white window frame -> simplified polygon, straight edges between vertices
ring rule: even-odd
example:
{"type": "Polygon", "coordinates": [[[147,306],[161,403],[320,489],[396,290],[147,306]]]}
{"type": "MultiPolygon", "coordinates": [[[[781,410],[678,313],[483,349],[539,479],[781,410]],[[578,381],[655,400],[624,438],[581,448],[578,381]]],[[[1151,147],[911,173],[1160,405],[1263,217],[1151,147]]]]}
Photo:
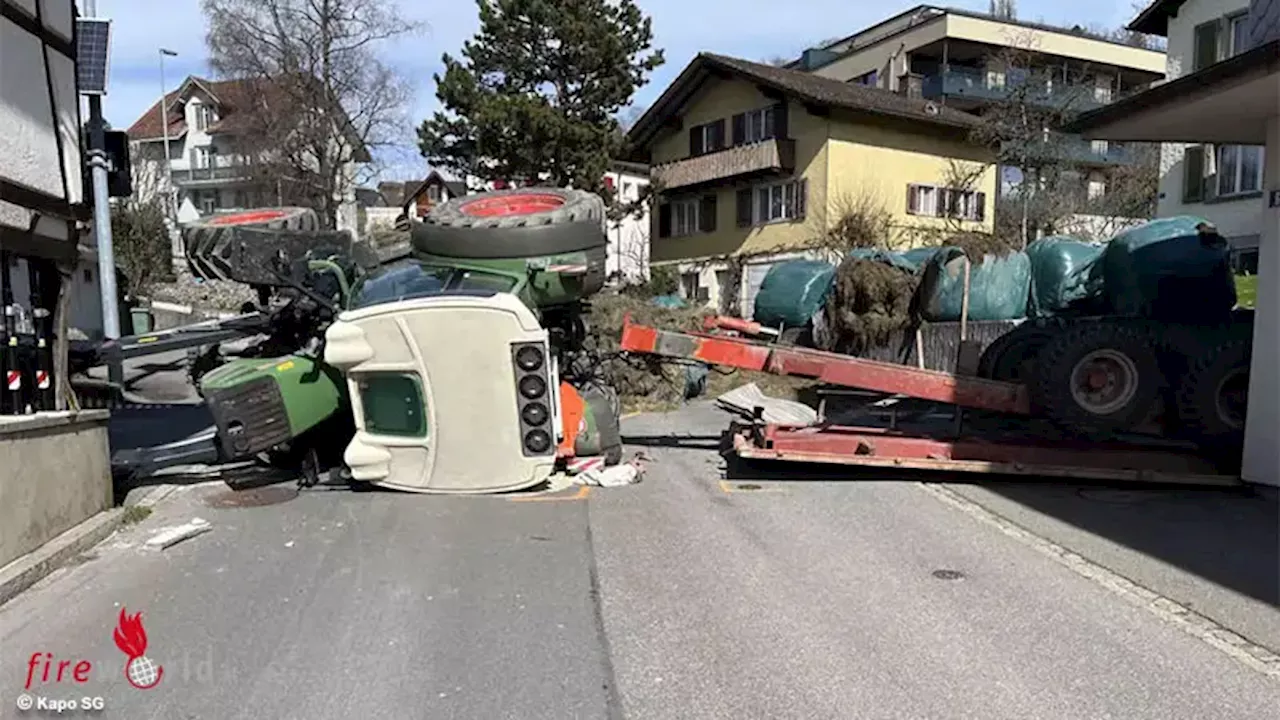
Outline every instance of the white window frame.
{"type": "Polygon", "coordinates": [[[426,191],[427,199],[433,203],[441,201],[441,188],[437,185],[429,185],[426,191]]]}
{"type": "Polygon", "coordinates": [[[713,149],[712,147],[715,136],[712,131],[715,127],[715,122],[709,122],[696,127],[701,136],[701,151],[700,155],[707,155],[718,151],[724,148],[719,148],[713,149]]]}
{"type": "Polygon", "coordinates": [[[213,193],[205,192],[201,193],[199,200],[202,214],[207,215],[214,213],[218,208],[218,199],[215,190],[213,193]]]}
{"type": "Polygon", "coordinates": [[[1226,47],[1226,58],[1234,57],[1248,49],[1249,37],[1248,12],[1224,17],[1225,35],[1223,41],[1226,47]],[[1237,37],[1237,30],[1243,34],[1242,38],[1237,37]]]}
{"type": "Polygon", "coordinates": [[[799,204],[797,195],[801,188],[801,180],[787,180],[789,181],[755,185],[751,187],[752,209],[752,225],[756,226],[793,221],[799,219],[799,204]]]}
{"type": "Polygon", "coordinates": [[[776,136],[776,121],[773,111],[773,105],[744,113],[744,143],[749,144],[771,139],[776,136]]]}
{"type": "Polygon", "coordinates": [[[985,209],[979,205],[979,190],[963,190],[926,184],[912,183],[908,185],[909,196],[907,206],[907,215],[922,217],[950,218],[972,222],[981,222],[981,218],[985,218],[985,209]],[[960,205],[958,211],[952,204],[960,205]]]}
{"type": "Polygon", "coordinates": [[[212,167],[213,158],[213,154],[210,147],[205,146],[203,147],[197,147],[193,148],[193,157],[194,169],[208,169],[212,167]]]}
{"type": "Polygon", "coordinates": [[[1265,160],[1264,148],[1260,146],[1222,145],[1216,148],[1215,166],[1217,170],[1215,197],[1226,198],[1256,194],[1262,191],[1265,160]],[[1252,178],[1253,186],[1249,188],[1244,188],[1245,176],[1243,158],[1245,151],[1256,151],[1258,159],[1256,175],[1252,178]],[[1234,170],[1229,174],[1224,172],[1228,155],[1234,156],[1234,170]]]}
{"type": "Polygon", "coordinates": [[[699,218],[700,198],[677,200],[670,203],[671,220],[670,237],[674,238],[691,236],[699,232],[700,225],[699,218]]]}

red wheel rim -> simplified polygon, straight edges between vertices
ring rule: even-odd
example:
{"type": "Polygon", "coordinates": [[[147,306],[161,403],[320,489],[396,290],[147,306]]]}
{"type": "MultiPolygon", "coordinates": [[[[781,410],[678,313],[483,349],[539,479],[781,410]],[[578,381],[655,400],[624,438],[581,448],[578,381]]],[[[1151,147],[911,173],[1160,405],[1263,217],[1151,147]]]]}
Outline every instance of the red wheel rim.
{"type": "Polygon", "coordinates": [[[557,195],[534,193],[521,193],[481,199],[465,203],[459,207],[459,211],[465,215],[476,217],[518,216],[551,211],[564,206],[564,200],[557,195]]]}
{"type": "Polygon", "coordinates": [[[230,225],[267,222],[280,219],[286,217],[287,212],[278,210],[260,210],[215,217],[208,222],[212,225],[230,225]]]}

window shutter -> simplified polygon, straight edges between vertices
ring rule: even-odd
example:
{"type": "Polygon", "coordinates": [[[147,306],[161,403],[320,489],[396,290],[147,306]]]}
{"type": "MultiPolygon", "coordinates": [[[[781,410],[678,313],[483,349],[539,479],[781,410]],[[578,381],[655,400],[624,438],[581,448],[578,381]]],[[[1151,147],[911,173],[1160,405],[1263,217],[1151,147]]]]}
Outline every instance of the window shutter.
{"type": "Polygon", "coordinates": [[[704,136],[703,131],[703,126],[696,126],[689,129],[689,152],[690,156],[697,156],[703,154],[704,150],[703,141],[704,136]]]}
{"type": "Polygon", "coordinates": [[[663,203],[659,205],[658,220],[658,237],[663,238],[671,237],[672,213],[672,207],[670,203],[663,203]]]}
{"type": "Polygon", "coordinates": [[[722,118],[715,121],[711,124],[711,146],[706,150],[709,152],[717,151],[726,148],[726,121],[722,118]]]}
{"type": "Polygon", "coordinates": [[[713,194],[703,196],[700,200],[699,213],[699,229],[701,232],[710,233],[715,231],[716,227],[717,197],[713,194]]]}
{"type": "Polygon", "coordinates": [[[807,200],[807,179],[800,179],[796,184],[795,196],[796,208],[796,219],[804,219],[806,214],[807,200]]]}
{"type": "Polygon", "coordinates": [[[1204,146],[1187,147],[1184,151],[1183,194],[1182,199],[1183,203],[1200,202],[1204,200],[1204,189],[1205,185],[1204,174],[1204,146]]]}
{"type": "Polygon", "coordinates": [[[753,223],[752,188],[739,189],[736,193],[736,221],[738,227],[750,227],[753,223]]]}
{"type": "Polygon", "coordinates": [[[746,140],[746,113],[739,113],[732,116],[732,142],[733,146],[737,146],[745,144],[746,140]]]}
{"type": "Polygon", "coordinates": [[[907,189],[907,213],[914,215],[919,214],[920,210],[919,199],[919,194],[917,191],[917,186],[913,184],[908,184],[907,189]]]}
{"type": "Polygon", "coordinates": [[[979,222],[983,222],[985,219],[985,193],[981,192],[978,192],[974,195],[976,204],[974,219],[979,222]]]}
{"type": "Polygon", "coordinates": [[[788,138],[788,106],[784,101],[776,104],[770,109],[773,116],[773,137],[783,139],[788,138]]]}

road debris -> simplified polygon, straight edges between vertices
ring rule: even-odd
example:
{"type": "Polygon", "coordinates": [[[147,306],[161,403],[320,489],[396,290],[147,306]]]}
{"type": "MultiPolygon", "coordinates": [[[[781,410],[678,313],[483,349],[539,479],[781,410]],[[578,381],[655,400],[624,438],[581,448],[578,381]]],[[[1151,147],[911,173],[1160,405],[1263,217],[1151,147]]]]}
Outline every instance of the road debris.
{"type": "Polygon", "coordinates": [[[166,549],[182,541],[211,530],[211,524],[206,520],[199,518],[193,518],[190,522],[180,525],[161,528],[145,542],[146,547],[159,550],[166,549]]]}

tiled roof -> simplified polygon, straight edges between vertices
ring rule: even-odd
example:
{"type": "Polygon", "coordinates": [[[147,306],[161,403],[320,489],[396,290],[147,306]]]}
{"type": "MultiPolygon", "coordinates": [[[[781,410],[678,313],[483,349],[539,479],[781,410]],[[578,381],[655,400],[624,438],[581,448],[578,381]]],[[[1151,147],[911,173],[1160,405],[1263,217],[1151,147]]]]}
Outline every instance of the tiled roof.
{"type": "Polygon", "coordinates": [[[629,131],[628,138],[636,149],[642,147],[652,140],[666,119],[679,112],[706,80],[715,75],[731,75],[788,96],[806,104],[914,121],[943,127],[970,128],[981,123],[977,116],[949,108],[921,98],[913,98],[890,91],[818,76],[810,73],[709,53],[700,53],[629,131]]]}
{"type": "Polygon", "coordinates": [[[716,66],[793,96],[803,101],[846,109],[894,116],[936,124],[958,127],[974,127],[980,122],[975,115],[945,107],[924,99],[913,98],[883,89],[845,82],[808,73],[710,53],[702,53],[699,57],[716,66]]]}
{"type": "MultiPolygon", "coordinates": [[[[269,92],[270,82],[254,79],[213,81],[190,75],[178,89],[166,95],[166,102],[169,112],[169,134],[171,138],[178,137],[187,129],[183,118],[181,101],[185,90],[192,86],[203,88],[214,97],[218,107],[220,119],[206,130],[211,133],[234,132],[243,125],[237,121],[236,108],[250,104],[264,91],[269,92]]],[[[128,129],[127,133],[133,140],[162,138],[163,133],[160,118],[160,103],[156,102],[128,129]]]]}

